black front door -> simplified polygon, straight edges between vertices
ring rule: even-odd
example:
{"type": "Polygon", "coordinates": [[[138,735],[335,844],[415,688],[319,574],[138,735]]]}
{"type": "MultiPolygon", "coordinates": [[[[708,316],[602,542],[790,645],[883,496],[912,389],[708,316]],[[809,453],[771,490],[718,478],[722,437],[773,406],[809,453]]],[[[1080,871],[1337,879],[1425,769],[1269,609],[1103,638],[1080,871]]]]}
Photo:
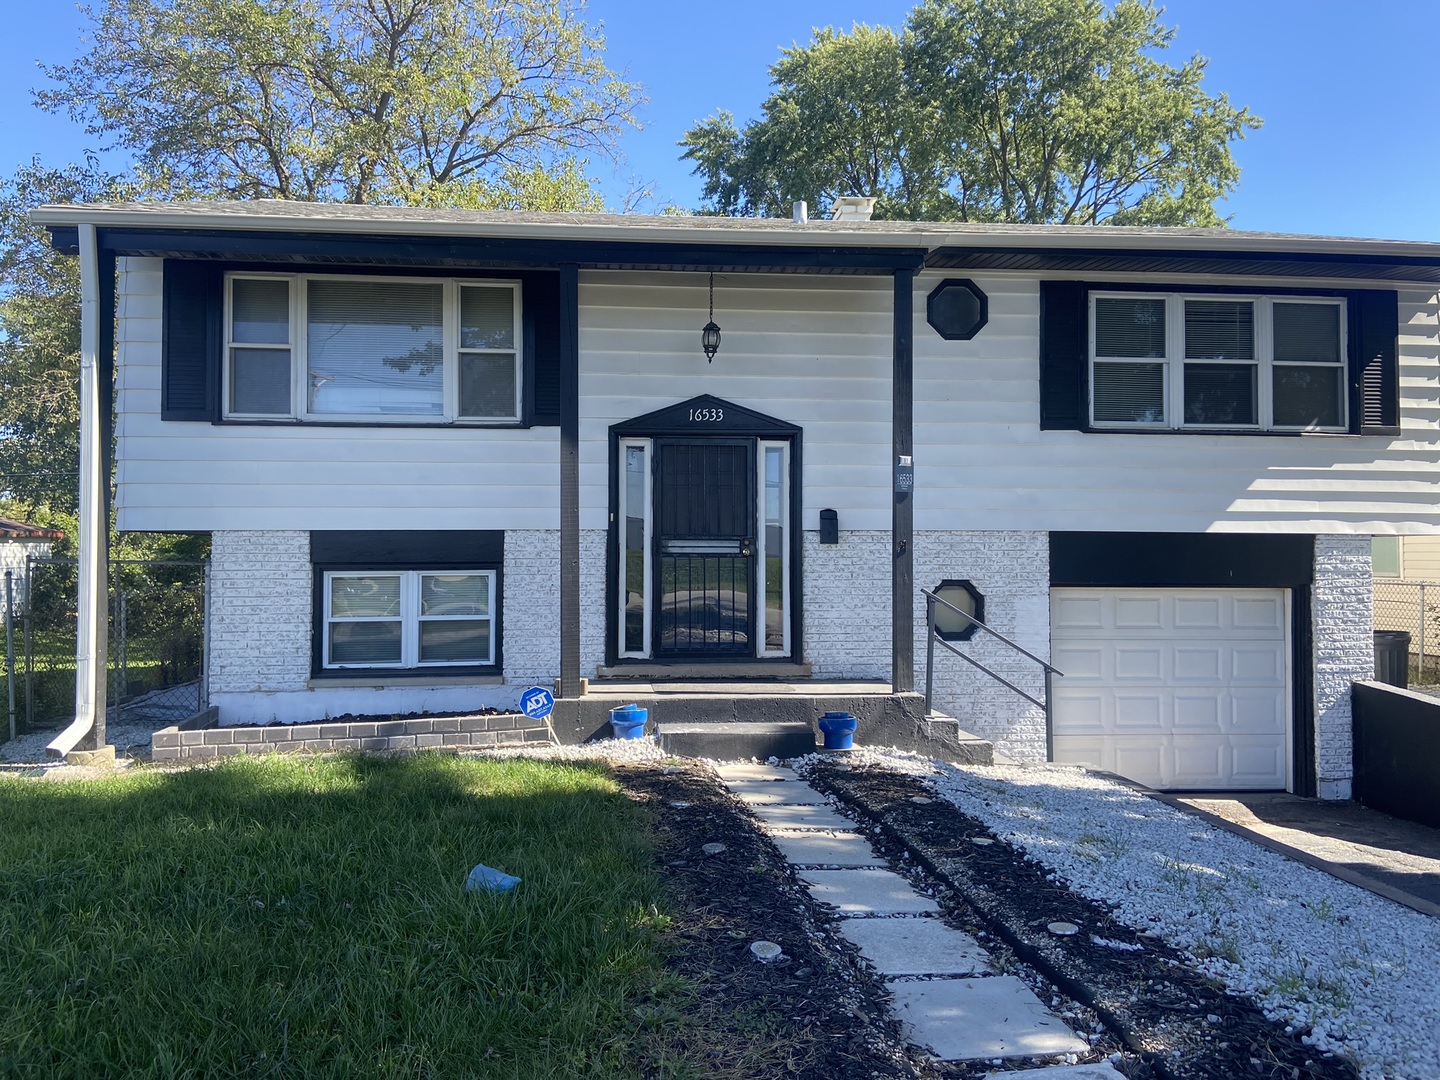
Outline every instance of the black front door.
{"type": "Polygon", "coordinates": [[[653,614],[654,654],[658,657],[699,659],[755,656],[753,594],[756,508],[755,497],[756,476],[755,443],[751,439],[655,440],[654,530],[656,587],[653,614]]]}

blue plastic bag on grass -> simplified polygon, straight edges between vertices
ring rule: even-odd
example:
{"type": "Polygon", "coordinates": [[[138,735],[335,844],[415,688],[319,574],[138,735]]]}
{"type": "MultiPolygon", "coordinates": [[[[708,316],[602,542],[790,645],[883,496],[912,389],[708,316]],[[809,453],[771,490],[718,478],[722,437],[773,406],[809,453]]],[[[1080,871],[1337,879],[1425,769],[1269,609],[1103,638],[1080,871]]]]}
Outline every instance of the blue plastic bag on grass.
{"type": "Polygon", "coordinates": [[[497,892],[506,892],[513,891],[522,879],[483,864],[478,864],[471,871],[466,882],[466,890],[470,892],[480,891],[497,892]]]}

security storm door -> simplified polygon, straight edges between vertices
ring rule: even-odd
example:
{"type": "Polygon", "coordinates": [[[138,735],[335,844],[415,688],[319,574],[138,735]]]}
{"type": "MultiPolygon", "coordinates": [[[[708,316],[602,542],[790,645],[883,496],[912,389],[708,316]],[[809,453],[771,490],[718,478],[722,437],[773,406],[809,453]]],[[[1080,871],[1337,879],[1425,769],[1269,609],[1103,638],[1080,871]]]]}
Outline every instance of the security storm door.
{"type": "Polygon", "coordinates": [[[654,608],[652,613],[653,653],[658,658],[746,658],[755,656],[755,561],[757,520],[755,443],[754,439],[655,439],[654,512],[654,608]]]}

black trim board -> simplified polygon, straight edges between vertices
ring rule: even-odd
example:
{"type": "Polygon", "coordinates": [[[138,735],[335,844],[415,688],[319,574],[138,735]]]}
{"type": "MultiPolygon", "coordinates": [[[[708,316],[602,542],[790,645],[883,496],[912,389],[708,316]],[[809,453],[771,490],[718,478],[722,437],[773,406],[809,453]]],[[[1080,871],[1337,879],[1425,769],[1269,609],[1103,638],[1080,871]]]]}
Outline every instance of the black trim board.
{"type": "Polygon", "coordinates": [[[1142,274],[1155,277],[1189,274],[1323,278],[1382,282],[1440,282],[1440,257],[1331,253],[1200,251],[1173,248],[1165,250],[1117,249],[1002,248],[978,246],[937,248],[927,255],[926,268],[992,271],[1020,271],[1142,274]]]}
{"type": "MultiPolygon", "coordinates": [[[[782,658],[751,658],[745,663],[791,665],[803,659],[803,541],[801,529],[803,521],[803,433],[800,427],[707,393],[610,426],[608,437],[608,486],[609,526],[607,531],[605,589],[605,652],[607,668],[630,665],[653,667],[665,662],[652,659],[620,658],[616,613],[620,604],[617,578],[620,554],[619,443],[622,438],[664,438],[703,437],[707,432],[735,437],[788,441],[790,445],[789,484],[790,488],[789,553],[791,567],[790,656],[782,658]],[[714,432],[715,424],[688,420],[690,409],[723,409],[726,417],[722,432],[714,432]]],[[[717,663],[733,663],[733,657],[717,663]]]]}
{"type": "Polygon", "coordinates": [[[312,615],[311,678],[316,679],[357,679],[373,673],[389,679],[423,680],[468,675],[494,676],[503,672],[504,556],[505,533],[498,530],[322,530],[309,533],[312,570],[312,615]],[[324,669],[323,664],[324,573],[328,571],[379,570],[492,570],[496,576],[496,608],[494,612],[495,660],[493,665],[432,666],[421,669],[324,669]]]}
{"type": "MultiPolygon", "coordinates": [[[[846,246],[829,243],[794,245],[757,245],[710,243],[698,239],[681,243],[642,241],[537,239],[493,237],[438,237],[314,232],[282,232],[247,229],[144,229],[107,227],[96,230],[100,248],[121,255],[293,261],[333,261],[379,265],[524,267],[556,269],[569,264],[587,268],[717,270],[744,272],[859,273],[887,274],[897,268],[921,269],[926,253],[923,247],[846,246]]],[[[51,228],[52,246],[68,252],[66,226],[51,228]]]]}
{"type": "Polygon", "coordinates": [[[1314,568],[1314,536],[1302,535],[1051,532],[1050,537],[1050,588],[1284,588],[1291,593],[1291,707],[1292,781],[1295,794],[1312,798],[1316,793],[1313,634],[1311,623],[1311,590],[1314,568]]]}
{"type": "Polygon", "coordinates": [[[572,264],[561,267],[559,298],[558,370],[559,386],[558,415],[560,431],[559,540],[560,671],[557,698],[574,698],[580,696],[581,660],[580,635],[581,582],[580,553],[579,437],[579,365],[578,266],[572,264]]]}

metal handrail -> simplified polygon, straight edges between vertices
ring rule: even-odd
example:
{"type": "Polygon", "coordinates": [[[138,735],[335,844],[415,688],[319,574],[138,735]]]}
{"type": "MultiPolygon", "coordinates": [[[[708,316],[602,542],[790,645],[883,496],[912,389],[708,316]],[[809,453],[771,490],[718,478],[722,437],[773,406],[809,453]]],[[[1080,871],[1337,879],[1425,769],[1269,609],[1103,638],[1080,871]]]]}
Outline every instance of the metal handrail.
{"type": "Polygon", "coordinates": [[[934,648],[937,642],[952,653],[991,677],[1044,711],[1048,760],[1054,760],[1052,719],[1053,675],[1064,675],[1060,670],[993,629],[971,614],[932,592],[921,588],[927,604],[927,659],[925,697],[925,714],[931,716],[933,697],[934,648]],[[963,617],[976,628],[990,635],[1042,667],[1044,674],[1044,701],[1038,699],[999,674],[960,650],[951,642],[939,636],[935,621],[935,604],[939,604],[963,617]]]}

